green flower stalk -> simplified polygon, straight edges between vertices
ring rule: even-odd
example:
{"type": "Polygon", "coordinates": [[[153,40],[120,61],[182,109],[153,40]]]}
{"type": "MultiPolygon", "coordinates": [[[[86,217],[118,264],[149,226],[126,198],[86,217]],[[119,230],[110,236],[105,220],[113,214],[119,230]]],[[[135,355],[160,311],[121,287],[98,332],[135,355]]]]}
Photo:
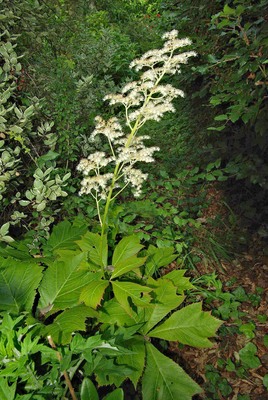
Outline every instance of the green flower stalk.
{"type": "Polygon", "coordinates": [[[161,49],[151,50],[146,53],[140,58],[133,60],[129,67],[139,71],[143,71],[139,80],[131,82],[125,85],[119,94],[108,94],[103,100],[108,100],[110,105],[121,104],[125,109],[125,119],[127,131],[124,131],[118,119],[114,117],[106,121],[99,116],[95,118],[96,126],[91,135],[92,141],[99,133],[106,137],[110,147],[110,156],[103,152],[97,152],[80,161],[77,170],[82,172],[84,176],[79,194],[89,194],[95,199],[100,223],[102,228],[102,236],[107,231],[107,218],[110,206],[113,201],[127,186],[131,186],[135,197],[140,196],[143,182],[147,179],[147,175],[135,167],[136,162],[143,162],[150,163],[154,161],[153,154],[161,149],[157,147],[146,147],[144,141],[151,137],[137,135],[138,132],[148,120],[160,120],[166,112],[174,112],[173,99],[179,96],[184,97],[184,92],[168,84],[160,84],[165,75],[171,75],[180,72],[180,65],[187,63],[189,57],[197,55],[193,50],[177,54],[177,50],[192,44],[189,39],[178,39],[178,32],[174,30],[163,35],[165,42],[161,49]],[[113,173],[103,172],[109,164],[114,164],[113,173]],[[101,201],[105,201],[104,212],[101,216],[100,205],[101,201]]]}

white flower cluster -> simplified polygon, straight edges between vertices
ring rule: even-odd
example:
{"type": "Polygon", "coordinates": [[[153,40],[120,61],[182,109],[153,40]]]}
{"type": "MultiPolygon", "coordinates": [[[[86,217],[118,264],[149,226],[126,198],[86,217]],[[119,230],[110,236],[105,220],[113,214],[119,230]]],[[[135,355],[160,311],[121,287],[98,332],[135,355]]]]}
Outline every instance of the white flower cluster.
{"type": "Polygon", "coordinates": [[[127,186],[131,185],[134,189],[134,196],[140,196],[142,184],[148,175],[133,167],[138,162],[144,162],[149,163],[154,161],[153,154],[159,147],[146,147],[143,142],[150,137],[144,136],[137,136],[137,132],[147,120],[160,120],[166,112],[174,112],[173,99],[179,96],[183,97],[185,93],[169,84],[159,84],[165,75],[180,72],[180,64],[186,64],[189,58],[197,54],[193,51],[185,52],[178,54],[177,50],[192,43],[189,39],[178,39],[178,32],[174,30],[163,35],[165,42],[162,49],[148,51],[141,57],[131,62],[130,67],[138,71],[145,69],[139,80],[131,82],[125,85],[120,93],[107,95],[103,100],[108,100],[110,105],[121,104],[125,107],[126,124],[130,130],[129,134],[125,134],[118,119],[114,117],[106,121],[99,116],[95,118],[96,126],[91,135],[92,141],[98,133],[104,135],[108,140],[111,151],[111,156],[106,156],[105,152],[97,152],[80,161],[77,169],[83,173],[84,177],[81,183],[82,187],[79,194],[90,194],[96,199],[98,207],[99,199],[112,199],[127,186]],[[114,164],[114,173],[101,174],[101,169],[112,163],[114,164]],[[117,194],[112,196],[114,188],[118,188],[117,194]],[[123,183],[119,184],[120,179],[123,183]]]}

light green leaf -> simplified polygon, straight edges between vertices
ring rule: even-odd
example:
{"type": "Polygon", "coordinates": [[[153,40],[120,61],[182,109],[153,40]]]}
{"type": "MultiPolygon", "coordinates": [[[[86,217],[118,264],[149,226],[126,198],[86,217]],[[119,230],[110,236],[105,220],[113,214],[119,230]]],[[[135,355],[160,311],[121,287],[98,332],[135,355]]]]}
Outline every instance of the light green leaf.
{"type": "Polygon", "coordinates": [[[52,252],[57,249],[76,249],[77,247],[75,241],[79,239],[87,230],[86,226],[80,227],[82,226],[76,227],[78,226],[71,225],[71,223],[67,221],[64,221],[55,226],[44,248],[45,252],[49,251],[52,252]]]}
{"type": "Polygon", "coordinates": [[[132,271],[141,266],[144,264],[147,258],[148,257],[141,257],[139,258],[135,256],[130,257],[130,258],[122,260],[121,261],[117,263],[111,276],[112,280],[113,279],[122,275],[130,271],[132,271]]]}
{"type": "Polygon", "coordinates": [[[79,299],[82,289],[93,280],[99,276],[82,268],[84,261],[85,253],[81,253],[79,254],[68,258],[70,259],[63,259],[54,261],[46,270],[39,288],[40,298],[38,305],[40,310],[50,307],[51,309],[48,315],[50,315],[62,309],[73,307],[79,304],[79,299]]]}
{"type": "Polygon", "coordinates": [[[148,336],[155,337],[171,341],[178,341],[185,344],[197,347],[210,347],[213,345],[208,338],[214,336],[216,331],[222,323],[221,321],[211,316],[209,312],[202,312],[202,303],[194,303],[172,314],[172,316],[163,323],[148,334],[148,336]]]}
{"type": "Polygon", "coordinates": [[[228,115],[224,114],[220,114],[222,115],[218,115],[213,119],[216,121],[223,121],[228,119],[228,115]]]}
{"type": "Polygon", "coordinates": [[[151,288],[134,283],[130,282],[123,282],[113,281],[112,284],[115,297],[117,300],[130,315],[132,315],[133,311],[130,305],[129,298],[136,306],[145,307],[151,306],[150,301],[151,297],[147,294],[153,290],[151,288]]]}
{"type": "Polygon", "coordinates": [[[72,337],[72,333],[76,331],[85,331],[86,329],[85,321],[87,317],[94,318],[97,316],[97,312],[90,308],[82,305],[63,311],[60,315],[57,316],[52,324],[45,326],[43,332],[44,336],[51,336],[56,343],[62,344],[66,344],[70,343],[72,337]]]}
{"type": "Polygon", "coordinates": [[[80,396],[81,394],[81,400],[99,400],[98,392],[97,391],[94,384],[92,382],[89,378],[85,377],[83,380],[81,387],[80,396]]]}
{"type": "Polygon", "coordinates": [[[147,322],[142,330],[144,334],[145,334],[164,318],[169,312],[176,308],[181,304],[184,299],[184,296],[178,296],[176,293],[176,288],[171,281],[169,281],[162,279],[157,280],[158,287],[154,291],[154,295],[156,295],[156,298],[154,298],[154,303],[153,307],[145,309],[145,319],[147,322]]]}
{"type": "Polygon", "coordinates": [[[223,12],[225,15],[235,15],[236,11],[236,10],[231,8],[231,7],[226,4],[224,7],[223,12]]]}
{"type": "Polygon", "coordinates": [[[3,377],[0,377],[0,396],[1,400],[13,400],[15,397],[16,386],[16,382],[9,386],[8,383],[7,379],[3,377]]]}
{"type": "Polygon", "coordinates": [[[113,298],[104,304],[102,311],[99,312],[99,321],[103,323],[113,324],[117,324],[119,326],[131,326],[137,323],[138,319],[135,313],[133,313],[129,314],[125,309],[117,300],[113,298]]]}
{"type": "Polygon", "coordinates": [[[103,297],[105,290],[109,284],[109,281],[105,280],[95,280],[91,282],[87,285],[87,286],[83,288],[80,297],[80,301],[86,304],[86,305],[95,309],[100,303],[103,297]]]}
{"type": "Polygon", "coordinates": [[[142,383],[142,389],[143,399],[158,400],[191,400],[194,395],[202,392],[202,390],[197,383],[194,382],[184,371],[181,367],[158,351],[151,343],[146,342],[147,357],[147,361],[142,383]]]}
{"type": "Polygon", "coordinates": [[[119,265],[123,265],[124,261],[128,260],[130,258],[138,253],[144,246],[141,245],[138,237],[133,235],[133,236],[126,237],[121,240],[115,248],[112,259],[112,264],[115,268],[119,265]]]}
{"type": "Polygon", "coordinates": [[[175,252],[174,251],[173,247],[169,247],[157,248],[153,246],[149,246],[147,253],[148,254],[148,258],[146,263],[146,267],[145,271],[147,275],[151,276],[152,275],[160,268],[164,266],[166,266],[176,259],[177,255],[173,253],[175,252]]]}
{"type": "Polygon", "coordinates": [[[89,257],[92,262],[97,265],[100,266],[106,267],[107,265],[108,251],[107,239],[107,235],[102,237],[98,234],[90,232],[87,232],[82,238],[82,239],[75,242],[78,244],[82,251],[86,251],[89,253],[89,257]]]}
{"type": "Polygon", "coordinates": [[[124,393],[122,389],[120,388],[118,388],[116,389],[103,398],[103,400],[124,400],[124,393]]]}
{"type": "Polygon", "coordinates": [[[178,293],[182,293],[186,290],[193,289],[194,287],[190,281],[190,278],[186,277],[184,277],[186,270],[174,270],[170,272],[162,277],[162,279],[168,280],[170,281],[176,286],[177,290],[178,293]]]}
{"type": "Polygon", "coordinates": [[[6,310],[12,313],[18,313],[25,310],[27,311],[31,311],[36,294],[36,290],[42,277],[42,268],[34,262],[28,261],[19,261],[12,258],[1,259],[0,278],[0,310],[6,310]]]}
{"type": "Polygon", "coordinates": [[[7,235],[9,231],[10,223],[8,222],[4,224],[1,226],[0,233],[0,235],[3,236],[7,235]]]}

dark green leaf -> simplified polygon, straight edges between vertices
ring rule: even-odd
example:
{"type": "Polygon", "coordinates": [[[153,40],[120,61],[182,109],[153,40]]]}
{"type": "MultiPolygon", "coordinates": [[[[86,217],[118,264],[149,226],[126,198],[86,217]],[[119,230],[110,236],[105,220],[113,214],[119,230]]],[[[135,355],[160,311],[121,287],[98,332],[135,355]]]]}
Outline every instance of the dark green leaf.
{"type": "Polygon", "coordinates": [[[81,394],[81,400],[99,400],[98,392],[97,391],[93,383],[92,382],[89,378],[85,377],[82,382],[80,394],[81,394]]]}

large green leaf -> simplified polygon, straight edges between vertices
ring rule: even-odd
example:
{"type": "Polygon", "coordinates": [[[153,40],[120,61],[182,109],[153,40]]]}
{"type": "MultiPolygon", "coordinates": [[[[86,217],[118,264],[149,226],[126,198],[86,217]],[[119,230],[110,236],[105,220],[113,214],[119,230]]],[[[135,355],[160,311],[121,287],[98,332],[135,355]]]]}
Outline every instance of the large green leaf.
{"type": "Polygon", "coordinates": [[[118,262],[114,268],[114,270],[111,276],[112,280],[113,279],[122,275],[130,271],[132,271],[143,265],[145,262],[147,257],[141,257],[139,258],[135,256],[133,256],[126,259],[124,259],[118,262]]]}
{"type": "Polygon", "coordinates": [[[133,369],[126,365],[121,365],[117,364],[113,358],[109,358],[103,357],[97,364],[94,369],[94,375],[95,373],[97,383],[101,386],[112,385],[120,386],[124,380],[126,380],[133,371],[133,369]]]}
{"type": "Polygon", "coordinates": [[[86,226],[73,226],[69,221],[64,221],[56,225],[53,230],[49,238],[44,247],[44,253],[48,253],[60,248],[76,249],[77,247],[75,241],[77,240],[86,232],[87,228],[86,226]]]}
{"type": "Polygon", "coordinates": [[[84,287],[92,281],[98,279],[99,275],[80,268],[84,261],[85,253],[81,253],[68,258],[67,259],[63,258],[52,263],[47,269],[44,274],[44,276],[39,288],[40,298],[38,305],[40,312],[49,308],[51,311],[47,314],[49,315],[59,310],[69,308],[78,305],[80,301],[79,298],[83,287],[84,287]]]}
{"type": "Polygon", "coordinates": [[[164,318],[170,311],[176,308],[181,304],[185,297],[181,295],[179,297],[176,293],[177,289],[173,284],[173,283],[167,280],[161,278],[156,282],[158,286],[154,291],[155,298],[154,299],[154,303],[153,307],[145,309],[145,319],[147,322],[142,330],[144,334],[145,334],[164,318]]]}
{"type": "Polygon", "coordinates": [[[197,347],[212,347],[212,342],[207,338],[214,336],[217,330],[222,323],[222,322],[215,318],[208,312],[202,312],[202,303],[194,303],[174,313],[162,324],[150,332],[149,332],[148,336],[155,337],[171,341],[178,341],[185,344],[197,347]]]}
{"type": "Polygon", "coordinates": [[[99,313],[99,321],[103,323],[112,324],[116,324],[119,326],[131,326],[137,323],[138,323],[138,318],[136,314],[127,312],[123,306],[114,298],[105,303],[102,309],[99,313]]]}
{"type": "Polygon", "coordinates": [[[19,261],[12,258],[2,259],[0,270],[0,310],[5,310],[17,314],[22,311],[31,311],[36,294],[36,290],[42,277],[42,268],[34,262],[19,261]]]}
{"type": "Polygon", "coordinates": [[[134,305],[141,307],[146,307],[150,306],[151,297],[147,294],[152,291],[152,288],[134,283],[130,282],[125,282],[113,281],[112,284],[115,297],[117,300],[130,315],[134,312],[133,311],[130,305],[130,299],[134,305]]]}
{"type": "Polygon", "coordinates": [[[109,281],[105,280],[94,280],[82,289],[80,297],[80,301],[91,307],[95,309],[100,303],[103,297],[105,290],[109,284],[109,281]]]}
{"type": "Polygon", "coordinates": [[[158,351],[151,343],[146,342],[147,359],[146,366],[142,382],[142,392],[144,400],[191,400],[193,395],[203,392],[197,383],[194,382],[184,371],[181,367],[158,351]]]}
{"type": "Polygon", "coordinates": [[[107,240],[107,236],[105,235],[101,237],[100,235],[95,233],[89,232],[87,232],[82,238],[82,239],[77,241],[76,243],[78,244],[82,251],[86,251],[89,253],[89,257],[92,262],[97,265],[100,266],[106,267],[107,265],[108,249],[107,240]]]}
{"type": "Polygon", "coordinates": [[[133,370],[128,377],[132,382],[136,389],[139,380],[143,373],[145,362],[145,347],[144,340],[141,336],[137,336],[127,341],[128,348],[134,353],[130,354],[126,354],[123,356],[116,357],[119,364],[125,364],[131,367],[133,370]]]}
{"type": "Polygon", "coordinates": [[[143,247],[145,247],[140,244],[140,239],[136,236],[132,235],[134,236],[129,236],[122,239],[115,248],[112,259],[112,264],[115,268],[119,265],[123,265],[125,260],[127,260],[138,253],[143,247]]]}
{"type": "Polygon", "coordinates": [[[46,336],[51,336],[56,343],[65,344],[69,343],[71,341],[72,333],[76,331],[85,331],[86,329],[85,322],[86,318],[90,317],[93,318],[97,316],[97,312],[90,308],[82,305],[63,311],[60,315],[57,316],[52,324],[48,325],[44,328],[43,333],[46,336]]]}

